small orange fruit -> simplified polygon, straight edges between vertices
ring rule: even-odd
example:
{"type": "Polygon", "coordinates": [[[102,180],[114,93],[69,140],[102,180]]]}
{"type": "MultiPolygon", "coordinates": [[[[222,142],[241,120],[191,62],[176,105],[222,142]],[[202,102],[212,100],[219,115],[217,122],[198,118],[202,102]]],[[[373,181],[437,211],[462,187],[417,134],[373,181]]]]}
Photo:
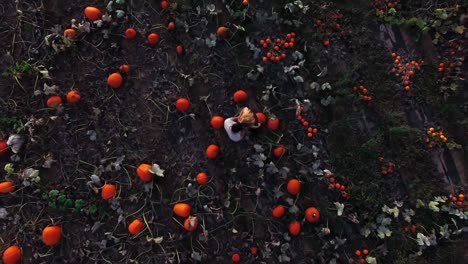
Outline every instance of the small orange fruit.
{"type": "Polygon", "coordinates": [[[301,229],[300,223],[298,221],[294,221],[290,223],[289,227],[289,231],[291,235],[296,236],[300,233],[301,229]]]}
{"type": "Polygon", "coordinates": [[[287,188],[288,193],[292,195],[296,195],[300,192],[301,184],[299,180],[295,179],[292,179],[288,181],[287,188]]]}
{"type": "Polygon", "coordinates": [[[186,98],[179,98],[176,102],[176,106],[177,110],[181,111],[182,112],[186,112],[188,111],[190,107],[190,103],[188,99],[186,98]]]}
{"type": "Polygon", "coordinates": [[[217,32],[217,36],[220,37],[226,37],[229,31],[229,29],[227,27],[221,26],[219,28],[218,26],[217,32]]]}
{"type": "Polygon", "coordinates": [[[277,130],[279,128],[280,120],[278,118],[274,117],[270,117],[268,120],[268,127],[273,130],[277,130]]]}
{"type": "Polygon", "coordinates": [[[192,232],[196,230],[199,222],[197,217],[195,216],[189,216],[184,222],[184,229],[188,231],[188,232],[192,232]]]}
{"type": "Polygon", "coordinates": [[[151,168],[151,166],[152,165],[143,163],[139,165],[136,171],[139,178],[144,182],[150,182],[153,178],[154,175],[149,171],[151,168]]]}
{"type": "Polygon", "coordinates": [[[305,214],[306,220],[311,223],[315,223],[319,220],[320,216],[320,214],[317,208],[313,207],[310,207],[306,209],[305,214]]]}
{"type": "Polygon", "coordinates": [[[214,159],[218,156],[219,152],[219,147],[217,145],[213,144],[211,145],[209,145],[206,150],[206,156],[211,159],[214,159]]]}
{"type": "Polygon", "coordinates": [[[361,251],[360,250],[356,250],[355,253],[356,256],[360,256],[361,255],[361,251]]]}
{"type": "Polygon", "coordinates": [[[59,243],[62,233],[62,228],[59,226],[49,226],[45,228],[44,227],[42,234],[42,241],[48,246],[53,246],[59,243]]]}
{"type": "Polygon", "coordinates": [[[239,253],[234,253],[231,257],[232,262],[236,263],[240,262],[241,257],[239,253]]]}
{"type": "Polygon", "coordinates": [[[120,87],[122,85],[123,81],[122,75],[119,73],[113,73],[108,76],[107,83],[110,87],[116,89],[120,87]]]}
{"type": "Polygon", "coordinates": [[[120,71],[127,73],[129,73],[130,69],[130,65],[126,64],[122,64],[119,68],[120,71]]]}
{"type": "Polygon", "coordinates": [[[139,234],[144,228],[144,224],[141,220],[137,219],[133,220],[128,227],[128,230],[130,234],[135,235],[139,234]]]}
{"type": "Polygon", "coordinates": [[[199,185],[203,185],[207,184],[208,180],[208,177],[206,173],[202,172],[201,172],[197,174],[196,179],[196,180],[199,185]]]}
{"type": "Polygon", "coordinates": [[[363,249],[363,253],[364,255],[368,255],[369,253],[370,252],[366,249],[363,249]]]}
{"type": "Polygon", "coordinates": [[[247,93],[243,90],[239,90],[235,92],[233,96],[233,100],[237,103],[245,102],[248,98],[248,97],[247,93]]]}
{"type": "Polygon", "coordinates": [[[154,45],[158,44],[160,39],[158,34],[156,33],[153,33],[149,34],[147,38],[148,42],[152,45],[154,45]]]}
{"type": "Polygon", "coordinates": [[[213,128],[215,129],[219,129],[223,127],[224,125],[224,118],[221,116],[213,116],[210,123],[213,128]]]}
{"type": "Polygon", "coordinates": [[[276,147],[273,151],[274,156],[277,157],[281,157],[285,152],[285,148],[282,146],[278,146],[280,147],[276,147]]]}
{"type": "Polygon", "coordinates": [[[171,21],[171,22],[168,23],[168,30],[174,30],[175,28],[175,23],[171,21]]]}
{"type": "Polygon", "coordinates": [[[77,103],[79,102],[81,98],[80,94],[77,90],[73,90],[69,92],[68,92],[66,96],[67,102],[71,104],[77,103]]]}
{"type": "Polygon", "coordinates": [[[164,10],[168,9],[169,5],[167,1],[166,0],[162,0],[164,1],[161,1],[161,8],[164,10]]]}
{"type": "Polygon", "coordinates": [[[22,254],[21,249],[16,245],[14,245],[9,247],[3,252],[2,259],[3,263],[6,264],[14,264],[19,263],[22,257],[22,254]]]}
{"type": "Polygon", "coordinates": [[[176,48],[176,52],[178,55],[182,55],[183,51],[183,46],[182,45],[178,45],[176,48]]]}
{"type": "Polygon", "coordinates": [[[279,205],[275,207],[272,211],[272,213],[273,217],[277,218],[281,218],[285,213],[285,207],[281,205],[279,205]]]}
{"type": "Polygon", "coordinates": [[[0,156],[1,156],[6,153],[9,147],[7,143],[7,141],[0,141],[0,156]]]}
{"type": "Polygon", "coordinates": [[[266,121],[266,115],[264,113],[260,112],[256,113],[256,115],[257,119],[260,124],[264,124],[266,121]]]}
{"type": "Polygon", "coordinates": [[[101,196],[103,200],[108,200],[114,198],[116,194],[117,190],[115,185],[113,184],[105,184],[101,190],[101,196]]]}
{"type": "Polygon", "coordinates": [[[62,104],[62,100],[60,96],[51,96],[47,101],[47,106],[50,108],[54,108],[62,104]]]}
{"type": "Polygon", "coordinates": [[[16,188],[15,184],[13,182],[9,181],[5,181],[0,183],[0,193],[9,193],[13,192],[16,188]]]}
{"type": "Polygon", "coordinates": [[[89,6],[85,8],[84,13],[87,19],[91,21],[92,22],[102,19],[102,13],[98,8],[89,6]]]}
{"type": "Polygon", "coordinates": [[[128,28],[125,32],[125,35],[127,39],[132,40],[130,39],[135,39],[137,35],[137,31],[136,30],[132,28],[128,28]]]}
{"type": "Polygon", "coordinates": [[[185,203],[176,203],[173,208],[173,212],[177,215],[181,217],[187,217],[190,215],[191,207],[189,204],[185,203]]]}
{"type": "Polygon", "coordinates": [[[74,38],[76,34],[75,30],[70,28],[66,29],[64,32],[64,36],[70,38],[74,38]]]}

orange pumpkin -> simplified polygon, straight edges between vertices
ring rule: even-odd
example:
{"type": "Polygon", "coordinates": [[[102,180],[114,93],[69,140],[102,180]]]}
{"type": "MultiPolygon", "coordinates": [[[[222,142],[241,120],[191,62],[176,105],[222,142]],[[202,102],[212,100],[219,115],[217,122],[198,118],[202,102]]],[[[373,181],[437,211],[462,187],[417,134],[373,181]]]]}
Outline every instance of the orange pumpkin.
{"type": "Polygon", "coordinates": [[[188,111],[190,107],[190,103],[188,99],[186,98],[179,98],[176,102],[176,106],[177,110],[181,111],[182,112],[186,112],[188,111]]]}
{"type": "Polygon", "coordinates": [[[289,231],[291,235],[296,236],[300,233],[301,229],[301,226],[299,222],[298,221],[294,221],[290,223],[289,227],[289,231]]]}
{"type": "Polygon", "coordinates": [[[62,228],[59,226],[49,226],[45,228],[44,227],[42,234],[42,241],[48,246],[53,246],[59,243],[62,233],[62,228]]]}
{"type": "Polygon", "coordinates": [[[115,185],[113,184],[105,184],[101,190],[101,196],[103,200],[108,200],[114,198],[116,194],[117,190],[115,185]]]}
{"type": "Polygon", "coordinates": [[[152,33],[148,35],[147,39],[148,41],[151,45],[155,45],[159,43],[160,39],[159,35],[156,33],[152,33]]]}
{"type": "Polygon", "coordinates": [[[16,245],[14,245],[9,247],[3,252],[2,259],[4,264],[14,264],[18,263],[21,259],[22,258],[22,254],[21,249],[16,245]]]}
{"type": "Polygon", "coordinates": [[[281,157],[285,152],[285,148],[282,146],[278,146],[280,147],[276,147],[273,151],[274,156],[277,157],[281,157]]]}
{"type": "Polygon", "coordinates": [[[319,221],[320,217],[320,214],[317,208],[313,207],[310,207],[306,209],[305,213],[305,217],[307,221],[311,223],[315,223],[319,221]]]}
{"type": "Polygon", "coordinates": [[[136,219],[128,226],[128,230],[130,234],[135,235],[139,234],[144,228],[144,224],[141,220],[137,219],[136,219]]]}
{"type": "Polygon", "coordinates": [[[68,92],[66,96],[67,102],[71,104],[78,103],[80,101],[81,97],[80,93],[77,91],[75,90],[71,90],[73,91],[68,92]]]}
{"type": "Polygon", "coordinates": [[[47,101],[47,106],[50,108],[54,108],[62,104],[62,100],[60,96],[51,96],[47,101]]]}
{"type": "Polygon", "coordinates": [[[201,172],[196,176],[196,180],[199,185],[203,185],[207,184],[208,180],[208,177],[206,173],[202,172],[201,172]]]}
{"type": "Polygon", "coordinates": [[[243,90],[240,90],[236,91],[233,95],[233,100],[237,103],[245,102],[248,98],[248,94],[243,90]]]}
{"type": "Polygon", "coordinates": [[[209,145],[206,150],[206,156],[210,159],[214,159],[218,156],[219,152],[219,147],[217,145],[211,144],[213,145],[209,145]]]}
{"type": "Polygon", "coordinates": [[[149,171],[151,169],[151,165],[150,164],[146,164],[142,163],[144,164],[140,164],[136,171],[139,178],[144,182],[150,182],[153,178],[154,175],[149,171]]]}
{"type": "Polygon", "coordinates": [[[123,79],[120,73],[113,73],[108,76],[107,83],[110,87],[115,89],[120,87],[122,85],[123,81],[123,79]]]}
{"type": "Polygon", "coordinates": [[[280,120],[278,118],[274,117],[270,117],[268,120],[268,127],[273,130],[277,130],[279,127],[280,120]]]}
{"type": "Polygon", "coordinates": [[[173,212],[177,215],[181,217],[187,217],[190,215],[191,207],[189,204],[185,203],[176,203],[173,208],[173,212]]]}
{"type": "Polygon", "coordinates": [[[210,123],[213,128],[215,129],[219,129],[223,127],[224,125],[224,118],[220,116],[213,116],[210,123]]]}
{"type": "Polygon", "coordinates": [[[13,192],[16,188],[14,183],[10,181],[0,182],[0,193],[9,193],[13,192]]]}
{"type": "Polygon", "coordinates": [[[229,31],[229,29],[227,27],[221,26],[219,28],[218,26],[217,32],[217,36],[220,37],[226,37],[229,31]]]}
{"type": "Polygon", "coordinates": [[[0,141],[0,156],[6,153],[9,147],[7,143],[7,141],[0,141]]]}
{"type": "Polygon", "coordinates": [[[98,8],[89,6],[90,7],[86,7],[84,11],[86,18],[92,22],[102,19],[102,13],[98,8]]]}
{"type": "Polygon", "coordinates": [[[285,213],[285,209],[284,206],[280,205],[276,206],[272,211],[272,213],[273,217],[277,218],[281,218],[285,213]]]}
{"type": "Polygon", "coordinates": [[[256,113],[256,118],[257,116],[258,123],[263,124],[266,122],[266,115],[264,113],[260,112],[256,113]]]}
{"type": "Polygon", "coordinates": [[[199,222],[197,217],[195,216],[189,216],[184,222],[184,229],[188,231],[188,232],[192,232],[196,230],[199,222]]]}
{"type": "Polygon", "coordinates": [[[301,184],[297,179],[290,179],[287,185],[287,190],[289,194],[294,195],[298,194],[300,192],[301,184]]]}
{"type": "Polygon", "coordinates": [[[69,28],[65,30],[64,31],[64,36],[70,38],[74,38],[76,34],[76,33],[74,29],[69,28]]]}
{"type": "Polygon", "coordinates": [[[119,69],[121,71],[127,73],[129,73],[130,69],[130,65],[126,64],[124,64],[120,66],[119,69]]]}

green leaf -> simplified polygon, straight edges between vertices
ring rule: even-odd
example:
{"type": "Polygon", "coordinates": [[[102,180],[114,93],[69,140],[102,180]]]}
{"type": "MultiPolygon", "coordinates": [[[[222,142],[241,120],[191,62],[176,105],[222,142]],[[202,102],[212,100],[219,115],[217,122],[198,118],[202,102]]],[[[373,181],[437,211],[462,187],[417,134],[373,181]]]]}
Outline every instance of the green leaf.
{"type": "Polygon", "coordinates": [[[91,206],[90,204],[88,211],[89,209],[89,213],[94,214],[96,213],[98,209],[97,209],[96,205],[92,204],[91,206]]]}
{"type": "Polygon", "coordinates": [[[60,191],[53,189],[55,190],[51,190],[49,193],[49,197],[54,198],[58,196],[59,192],[60,191]]]}
{"type": "Polygon", "coordinates": [[[84,202],[85,204],[84,200],[80,199],[76,199],[78,200],[75,200],[75,208],[78,212],[79,211],[84,207],[84,202]]]}
{"type": "Polygon", "coordinates": [[[388,11],[389,14],[394,15],[397,13],[396,9],[394,8],[390,8],[388,11]]]}
{"type": "Polygon", "coordinates": [[[49,205],[50,208],[56,209],[57,207],[55,201],[49,201],[48,205],[49,205]]]}
{"type": "Polygon", "coordinates": [[[67,208],[72,206],[73,205],[73,201],[72,200],[68,198],[68,200],[67,198],[64,202],[64,207],[67,208]]]}
{"type": "Polygon", "coordinates": [[[64,204],[67,198],[65,195],[61,195],[57,198],[57,202],[62,205],[64,204]]]}
{"type": "Polygon", "coordinates": [[[464,33],[465,27],[462,25],[458,25],[460,26],[456,26],[454,29],[455,32],[459,34],[463,34],[464,33]]]}

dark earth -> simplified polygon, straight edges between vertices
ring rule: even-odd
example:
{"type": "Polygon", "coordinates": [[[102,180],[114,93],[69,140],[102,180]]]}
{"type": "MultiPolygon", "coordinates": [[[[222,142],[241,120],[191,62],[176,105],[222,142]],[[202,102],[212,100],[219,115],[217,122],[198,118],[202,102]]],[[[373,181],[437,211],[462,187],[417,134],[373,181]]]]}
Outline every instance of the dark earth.
{"type": "Polygon", "coordinates": [[[240,254],[240,263],[377,263],[468,263],[467,201],[451,202],[467,191],[468,137],[467,45],[468,5],[464,0],[338,1],[249,0],[246,6],[239,0],[169,0],[169,8],[163,11],[160,0],[65,0],[3,0],[0,5],[0,139],[5,142],[14,134],[24,139],[17,152],[12,145],[0,156],[0,182],[11,181],[17,186],[14,192],[0,194],[0,253],[17,244],[22,250],[22,263],[232,263],[233,254],[240,254]],[[280,119],[280,128],[274,131],[265,124],[239,143],[230,141],[224,130],[213,129],[209,122],[213,115],[232,117],[244,106],[280,119]],[[89,32],[81,31],[62,50],[56,51],[44,40],[50,33],[61,39],[74,18],[77,24],[87,22],[83,10],[88,6],[95,6],[112,17],[100,25],[91,22],[89,32]],[[286,58],[280,62],[262,61],[267,52],[259,45],[260,40],[282,38],[291,31],[296,34],[294,47],[285,51],[286,58]],[[422,68],[414,74],[409,92],[392,71],[394,60],[392,52],[402,57],[402,61],[419,61],[422,68]],[[200,224],[195,232],[188,232],[182,227],[185,219],[173,214],[173,205],[179,202],[189,203],[200,224]],[[142,163],[157,164],[166,172],[147,184],[139,180],[135,169],[142,163]],[[63,233],[59,244],[47,247],[41,239],[42,230],[49,225],[60,225],[63,233]],[[123,86],[114,90],[107,85],[107,75],[118,71],[121,64],[130,64],[131,72],[125,73],[123,86]],[[47,107],[44,87],[58,86],[54,93],[64,98],[64,103],[56,108],[47,107]],[[105,182],[115,184],[118,189],[116,198],[109,201],[101,200],[100,189],[105,182]],[[306,108],[302,115],[317,132],[312,138],[296,116],[297,102],[306,108]],[[137,218],[145,222],[145,229],[137,236],[129,235],[128,224],[137,218]],[[301,180],[301,192],[295,196],[286,192],[287,181],[294,178],[301,180]],[[320,221],[309,224],[303,213],[309,206],[320,210],[320,221]],[[205,149],[210,143],[220,145],[220,156],[213,160],[206,158],[205,149]],[[443,132],[449,140],[426,141],[428,128],[443,132]],[[175,101],[183,96],[192,104],[186,114],[175,109],[175,101]],[[345,191],[331,189],[325,170],[331,171],[336,181],[347,186],[345,191]],[[65,96],[72,88],[79,91],[82,100],[76,104],[66,103],[65,96]],[[240,88],[250,95],[245,103],[235,103],[231,96],[240,88]],[[365,101],[352,88],[364,84],[373,100],[365,101]],[[295,220],[301,222],[301,232],[296,237],[288,233],[288,225],[295,220]],[[201,186],[194,179],[201,170],[209,174],[209,184],[201,186]],[[272,209],[279,204],[286,206],[286,214],[279,219],[272,216],[272,209]],[[395,164],[393,172],[383,174],[380,158],[395,164]],[[151,33],[158,33],[161,41],[153,47],[145,38],[151,33]],[[126,39],[124,31],[132,26],[138,33],[136,39],[126,39]],[[29,169],[37,170],[40,180],[36,182],[26,176],[29,169]],[[220,25],[229,28],[228,36],[215,36],[220,25]],[[450,71],[439,72],[439,63],[454,64],[450,71]],[[287,150],[280,158],[271,153],[280,145],[287,150]],[[445,197],[436,210],[430,204],[436,197],[445,197]],[[379,227],[391,231],[391,235],[379,237],[379,227]],[[367,249],[370,254],[357,256],[355,251],[367,249]],[[397,209],[400,213],[385,212],[384,206],[397,209]],[[167,24],[175,21],[175,31],[168,31],[167,24]],[[183,55],[176,54],[177,45],[183,45],[183,55]],[[404,210],[414,210],[408,221],[404,210]],[[383,218],[392,220],[388,225],[380,224],[383,218]]]}

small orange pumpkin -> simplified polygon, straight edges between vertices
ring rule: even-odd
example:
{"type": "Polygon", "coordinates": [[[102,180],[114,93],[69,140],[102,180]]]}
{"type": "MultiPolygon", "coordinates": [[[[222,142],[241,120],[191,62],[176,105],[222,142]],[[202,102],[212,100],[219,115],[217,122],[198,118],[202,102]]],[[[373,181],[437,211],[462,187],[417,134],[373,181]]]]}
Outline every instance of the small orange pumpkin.
{"type": "Polygon", "coordinates": [[[219,147],[217,145],[213,144],[211,145],[209,145],[206,150],[206,156],[210,159],[214,159],[218,156],[219,152],[219,147]]]}
{"type": "Polygon", "coordinates": [[[191,207],[189,204],[185,203],[176,203],[173,208],[173,212],[177,215],[181,217],[187,217],[190,215],[191,207]]]}
{"type": "Polygon", "coordinates": [[[135,235],[139,234],[144,228],[144,224],[141,220],[137,219],[136,219],[128,226],[128,230],[130,234],[135,235]]]}
{"type": "Polygon", "coordinates": [[[285,148],[282,146],[278,146],[280,147],[276,147],[273,151],[274,156],[277,157],[281,157],[285,152],[285,148]]]}
{"type": "Polygon", "coordinates": [[[84,11],[86,18],[92,22],[102,19],[102,13],[98,8],[90,6],[87,6],[84,11]]]}
{"type": "Polygon", "coordinates": [[[123,81],[122,75],[119,73],[113,73],[108,76],[107,83],[110,87],[116,89],[120,87],[122,85],[123,81]]]}
{"type": "Polygon", "coordinates": [[[217,32],[217,36],[220,37],[226,37],[229,31],[229,29],[227,27],[221,26],[219,28],[218,26],[217,32]]]}
{"type": "Polygon", "coordinates": [[[123,72],[128,73],[130,72],[130,65],[126,64],[124,64],[120,66],[119,69],[119,70],[123,72]]]}
{"type": "Polygon", "coordinates": [[[156,33],[152,33],[148,35],[147,39],[148,41],[151,45],[155,45],[159,43],[160,39],[159,35],[156,33]]]}
{"type": "Polygon", "coordinates": [[[311,223],[315,223],[319,221],[320,217],[320,214],[317,208],[313,207],[310,207],[306,209],[305,213],[305,217],[307,221],[311,223]]]}
{"type": "Polygon", "coordinates": [[[265,114],[261,112],[257,112],[259,113],[256,113],[256,118],[257,116],[258,123],[263,124],[265,123],[267,119],[265,114]]]}
{"type": "Polygon", "coordinates": [[[14,245],[9,247],[3,252],[2,259],[4,264],[14,264],[18,263],[21,259],[22,258],[22,254],[21,250],[18,245],[14,245]]]}
{"type": "Polygon", "coordinates": [[[139,178],[144,182],[150,182],[153,178],[154,175],[149,171],[151,168],[151,166],[152,165],[143,163],[144,164],[140,164],[136,171],[139,178]]]}
{"type": "Polygon", "coordinates": [[[176,102],[176,109],[181,112],[186,112],[188,111],[190,107],[190,103],[188,99],[186,98],[179,98],[176,102]]]}
{"type": "Polygon", "coordinates": [[[76,33],[74,29],[69,28],[65,30],[64,31],[64,36],[70,38],[74,38],[76,34],[76,33]]]}
{"type": "Polygon", "coordinates": [[[298,221],[294,221],[290,223],[289,227],[289,231],[291,235],[296,236],[300,233],[301,229],[301,226],[299,222],[298,221]]]}
{"type": "Polygon", "coordinates": [[[59,96],[51,96],[47,101],[47,106],[50,108],[54,108],[62,104],[62,98],[59,96]]]}
{"type": "Polygon", "coordinates": [[[114,198],[116,194],[117,190],[116,186],[113,184],[105,184],[101,190],[101,196],[103,200],[108,200],[114,198]]]}
{"type": "Polygon", "coordinates": [[[42,234],[42,241],[48,246],[53,246],[59,243],[62,233],[62,228],[59,226],[49,226],[45,228],[44,227],[42,234]]]}
{"type": "Polygon", "coordinates": [[[248,94],[243,90],[237,90],[233,95],[233,100],[237,103],[245,102],[248,98],[248,94]]]}
{"type": "Polygon", "coordinates": [[[15,184],[12,182],[10,181],[0,182],[0,193],[9,193],[13,192],[16,188],[15,184]]]}
{"type": "Polygon", "coordinates": [[[206,173],[202,172],[201,172],[196,176],[196,180],[199,185],[203,185],[207,184],[208,180],[208,177],[206,173]]]}
{"type": "Polygon", "coordinates": [[[215,129],[219,129],[223,127],[224,125],[224,118],[221,116],[213,116],[210,123],[213,128],[215,129]]]}
{"type": "Polygon", "coordinates": [[[73,91],[68,92],[66,96],[67,102],[71,104],[78,103],[80,101],[81,97],[80,93],[76,90],[71,90],[73,91]]]}
{"type": "Polygon", "coordinates": [[[275,207],[272,211],[272,213],[273,217],[277,218],[281,218],[285,213],[285,209],[283,205],[279,205],[275,207]]]}
{"type": "Polygon", "coordinates": [[[294,195],[298,194],[300,192],[301,184],[299,180],[295,179],[290,179],[287,185],[287,190],[289,194],[294,195]]]}
{"type": "Polygon", "coordinates": [[[195,216],[189,216],[184,222],[184,229],[188,231],[188,232],[192,232],[196,230],[199,222],[197,217],[195,216]]]}

